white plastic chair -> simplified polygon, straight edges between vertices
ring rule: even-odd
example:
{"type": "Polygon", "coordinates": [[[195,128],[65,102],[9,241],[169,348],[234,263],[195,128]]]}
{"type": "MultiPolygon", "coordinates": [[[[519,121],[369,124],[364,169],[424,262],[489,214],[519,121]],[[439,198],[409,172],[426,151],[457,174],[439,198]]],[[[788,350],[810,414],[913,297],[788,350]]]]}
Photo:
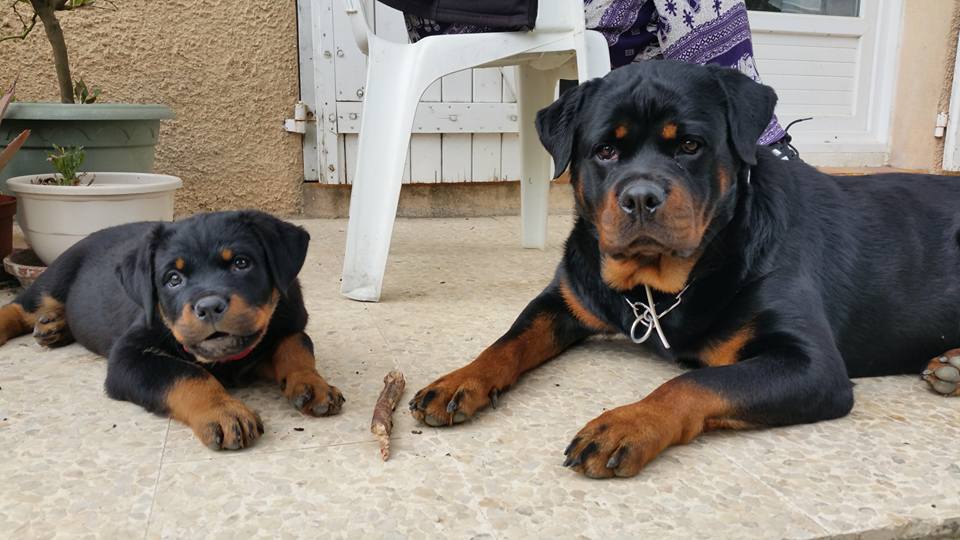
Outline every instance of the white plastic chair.
{"type": "Polygon", "coordinates": [[[555,100],[556,86],[562,72],[571,71],[580,82],[603,76],[610,71],[608,47],[601,33],[585,30],[583,0],[541,0],[534,30],[526,32],[505,32],[428,36],[413,44],[393,42],[377,37],[370,28],[364,15],[361,0],[344,0],[357,44],[368,56],[364,108],[359,135],[356,171],[353,183],[341,293],[352,300],[379,301],[380,294],[401,187],[402,174],[417,104],[429,85],[443,76],[469,68],[512,65],[518,65],[518,119],[520,131],[522,246],[530,248],[544,248],[545,242],[552,161],[540,144],[534,125],[536,112],[555,100]]]}

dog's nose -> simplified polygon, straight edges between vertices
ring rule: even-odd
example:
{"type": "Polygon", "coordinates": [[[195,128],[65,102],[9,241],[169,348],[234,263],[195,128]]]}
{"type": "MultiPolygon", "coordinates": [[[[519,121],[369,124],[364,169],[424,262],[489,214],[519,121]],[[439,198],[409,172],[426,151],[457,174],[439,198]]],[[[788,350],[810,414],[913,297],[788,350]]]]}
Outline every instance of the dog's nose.
{"type": "Polygon", "coordinates": [[[644,211],[652,214],[663,205],[667,197],[667,195],[664,189],[651,181],[642,180],[631,183],[621,192],[618,201],[620,206],[626,214],[631,214],[644,211]]]}
{"type": "Polygon", "coordinates": [[[193,309],[197,318],[203,321],[212,323],[220,320],[228,307],[228,302],[222,297],[214,295],[210,295],[201,298],[194,303],[193,309]]]}

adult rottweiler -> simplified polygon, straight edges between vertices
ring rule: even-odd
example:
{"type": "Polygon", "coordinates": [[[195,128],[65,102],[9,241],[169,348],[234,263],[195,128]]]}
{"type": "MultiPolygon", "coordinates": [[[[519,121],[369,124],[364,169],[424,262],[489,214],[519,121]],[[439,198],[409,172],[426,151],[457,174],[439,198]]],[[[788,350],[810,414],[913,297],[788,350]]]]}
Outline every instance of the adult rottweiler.
{"type": "Polygon", "coordinates": [[[308,319],[297,276],[305,260],[310,236],[305,230],[258,211],[203,213],[175,223],[145,222],[117,226],[94,233],[67,250],[30,286],[0,310],[0,343],[32,331],[38,343],[55,348],[75,340],[93,352],[109,358],[105,386],[108,396],[138,404],[150,411],[170,416],[188,425],[204,444],[214,449],[240,449],[250,445],[264,432],[260,416],[228,393],[224,386],[245,383],[258,376],[277,382],[287,399],[303,414],[323,416],[339,413],[344,399],[338,389],[328,384],[316,371],[312,340],[304,331],[308,319]]]}
{"type": "Polygon", "coordinates": [[[578,216],[552,283],[521,312],[510,330],[469,364],[442,377],[417,393],[410,405],[415,417],[437,427],[464,421],[492,403],[523,374],[591,335],[620,332],[665,356],[699,367],[663,384],[639,402],[609,410],[587,424],[566,448],[566,465],[590,477],[632,476],[668,446],[689,442],[703,431],[806,423],[842,417],[853,408],[852,377],[922,372],[939,393],[958,396],[960,349],[937,355],[960,344],[960,182],[955,178],[901,173],[853,178],[828,176],[798,160],[785,161],[755,143],[773,115],[776,92],[733,70],[653,60],[621,69],[571,90],[537,116],[537,129],[559,172],[569,167],[578,216]]]}

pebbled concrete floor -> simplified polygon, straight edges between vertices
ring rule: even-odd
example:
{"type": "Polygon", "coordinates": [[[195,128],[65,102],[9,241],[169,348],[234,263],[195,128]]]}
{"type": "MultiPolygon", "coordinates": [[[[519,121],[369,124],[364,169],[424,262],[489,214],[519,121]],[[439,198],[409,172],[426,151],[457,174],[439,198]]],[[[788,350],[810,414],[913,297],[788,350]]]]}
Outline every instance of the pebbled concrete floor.
{"type": "Polygon", "coordinates": [[[671,448],[635,479],[591,481],[561,467],[563,448],[581,426],[606,408],[632,402],[682,370],[644,354],[624,339],[597,339],[565,354],[522,379],[496,409],[451,430],[417,426],[403,407],[397,409],[393,459],[383,464],[368,429],[371,411],[387,370],[401,368],[408,381],[404,402],[421,386],[466,362],[499,336],[552,275],[571,218],[553,216],[547,251],[520,250],[518,218],[398,220],[382,303],[362,305],[338,295],[345,220],[303,220],[314,239],[302,276],[321,372],[348,397],[341,416],[319,419],[300,417],[271,385],[244,388],[234,393],[261,413],[267,432],[254,448],[234,453],[215,453],[200,445],[186,427],[103,396],[104,361],[76,345],[43,351],[29,336],[13,340],[0,351],[0,538],[41,538],[92,536],[114,538],[242,537],[449,538],[897,538],[960,537],[960,400],[934,396],[917,376],[859,379],[856,388],[857,404],[851,416],[833,422],[761,431],[709,434],[684,447],[671,448]]]}

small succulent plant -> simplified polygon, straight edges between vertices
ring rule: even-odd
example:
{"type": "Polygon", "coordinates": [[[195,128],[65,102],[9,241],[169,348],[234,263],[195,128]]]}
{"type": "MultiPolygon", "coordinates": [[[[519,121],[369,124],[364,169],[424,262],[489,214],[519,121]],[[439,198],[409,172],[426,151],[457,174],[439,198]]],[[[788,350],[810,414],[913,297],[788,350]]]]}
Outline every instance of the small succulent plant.
{"type": "Polygon", "coordinates": [[[85,158],[85,152],[83,147],[63,147],[53,144],[54,151],[48,153],[48,159],[60,176],[41,180],[41,183],[68,186],[75,186],[80,185],[80,174],[79,170],[85,158]]]}

